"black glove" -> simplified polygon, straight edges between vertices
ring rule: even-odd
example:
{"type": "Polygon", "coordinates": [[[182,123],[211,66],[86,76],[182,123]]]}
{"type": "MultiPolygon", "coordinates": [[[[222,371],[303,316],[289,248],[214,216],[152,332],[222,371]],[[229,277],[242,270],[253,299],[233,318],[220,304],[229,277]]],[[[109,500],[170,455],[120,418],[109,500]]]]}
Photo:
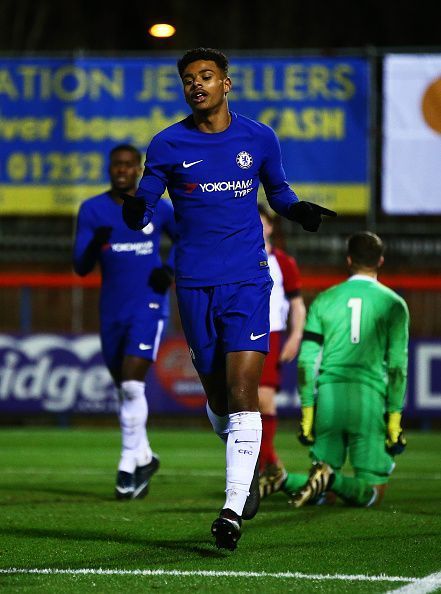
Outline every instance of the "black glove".
{"type": "Polygon", "coordinates": [[[394,444],[390,445],[386,445],[386,449],[387,453],[391,456],[395,456],[403,453],[407,445],[407,441],[403,434],[403,432],[401,432],[398,437],[396,442],[394,444]]]}
{"type": "Polygon", "coordinates": [[[165,294],[167,290],[170,286],[174,280],[174,276],[173,271],[171,267],[167,265],[162,266],[153,269],[151,273],[148,281],[148,285],[156,292],[161,294],[165,294]]]}
{"type": "Polygon", "coordinates": [[[129,228],[135,230],[141,230],[145,226],[143,220],[146,207],[144,199],[126,194],[121,192],[120,198],[124,201],[122,207],[122,216],[124,221],[129,228]]]}
{"type": "Polygon", "coordinates": [[[304,201],[300,201],[292,204],[289,208],[289,212],[287,218],[290,220],[300,223],[304,230],[312,232],[316,232],[321,224],[323,215],[333,217],[337,216],[336,212],[311,202],[304,201]]]}
{"type": "Polygon", "coordinates": [[[93,249],[99,249],[103,245],[107,244],[109,242],[110,236],[112,232],[112,227],[108,226],[101,226],[96,228],[94,235],[90,243],[90,247],[93,249]]]}

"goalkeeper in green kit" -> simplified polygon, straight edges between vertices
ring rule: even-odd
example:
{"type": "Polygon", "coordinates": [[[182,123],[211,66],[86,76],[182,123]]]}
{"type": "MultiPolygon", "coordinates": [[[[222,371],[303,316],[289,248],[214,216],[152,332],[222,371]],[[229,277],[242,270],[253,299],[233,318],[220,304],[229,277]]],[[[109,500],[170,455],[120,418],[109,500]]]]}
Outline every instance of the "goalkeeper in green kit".
{"type": "Polygon", "coordinates": [[[377,273],[383,262],[383,243],[377,235],[367,231],[354,234],[348,239],[347,260],[351,275],[348,280],[319,294],[313,302],[309,311],[298,361],[298,383],[301,401],[302,415],[299,440],[309,447],[313,465],[308,475],[291,473],[279,484],[266,483],[261,491],[264,496],[281,489],[290,496],[292,505],[299,507],[308,502],[315,503],[337,496],[352,505],[365,506],[380,503],[394,465],[394,456],[402,452],[406,444],[401,427],[401,417],[406,387],[409,314],[405,301],[393,291],[377,281],[377,273]],[[341,474],[341,469],[348,456],[355,475],[349,478],[341,474]],[[317,366],[321,354],[321,360],[317,374],[317,366]]]}

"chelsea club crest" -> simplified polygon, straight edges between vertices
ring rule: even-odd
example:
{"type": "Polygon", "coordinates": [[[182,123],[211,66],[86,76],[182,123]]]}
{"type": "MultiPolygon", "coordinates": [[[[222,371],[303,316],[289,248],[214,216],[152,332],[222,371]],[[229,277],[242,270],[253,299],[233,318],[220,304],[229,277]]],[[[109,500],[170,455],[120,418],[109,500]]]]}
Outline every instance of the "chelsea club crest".
{"type": "Polygon", "coordinates": [[[239,167],[243,169],[248,169],[252,166],[253,162],[253,158],[252,157],[249,153],[245,151],[240,151],[236,157],[236,162],[239,167]]]}

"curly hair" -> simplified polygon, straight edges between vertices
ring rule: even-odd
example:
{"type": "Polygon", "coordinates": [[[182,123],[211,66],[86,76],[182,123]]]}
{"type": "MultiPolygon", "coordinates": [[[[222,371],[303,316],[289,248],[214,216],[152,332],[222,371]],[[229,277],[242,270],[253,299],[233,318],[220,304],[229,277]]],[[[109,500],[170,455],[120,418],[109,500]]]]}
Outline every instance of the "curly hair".
{"type": "Polygon", "coordinates": [[[182,79],[183,73],[188,65],[193,62],[200,60],[211,61],[215,62],[218,67],[222,70],[225,76],[228,76],[228,72],[229,64],[228,59],[224,53],[217,49],[200,47],[188,51],[178,60],[177,65],[179,73],[182,79]]]}

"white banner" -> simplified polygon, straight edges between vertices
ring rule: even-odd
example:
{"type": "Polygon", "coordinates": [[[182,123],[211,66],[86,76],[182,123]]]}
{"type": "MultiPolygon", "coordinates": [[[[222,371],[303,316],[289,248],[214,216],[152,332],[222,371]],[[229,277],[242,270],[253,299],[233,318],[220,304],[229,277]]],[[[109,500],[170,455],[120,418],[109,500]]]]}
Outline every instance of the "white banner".
{"type": "Polygon", "coordinates": [[[441,54],[407,55],[392,55],[385,56],[384,65],[383,94],[383,181],[382,195],[383,209],[387,214],[441,214],[441,54]]]}

